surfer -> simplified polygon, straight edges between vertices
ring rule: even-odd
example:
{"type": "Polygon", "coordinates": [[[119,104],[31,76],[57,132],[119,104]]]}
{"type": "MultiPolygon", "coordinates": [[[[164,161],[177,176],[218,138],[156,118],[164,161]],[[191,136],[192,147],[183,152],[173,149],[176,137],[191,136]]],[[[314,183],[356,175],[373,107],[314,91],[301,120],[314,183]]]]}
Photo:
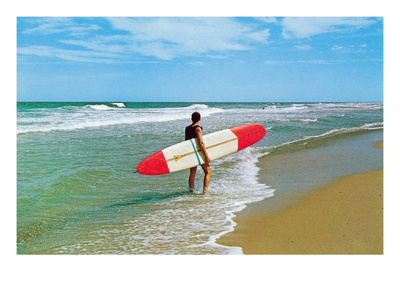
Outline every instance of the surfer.
{"type": "MultiPolygon", "coordinates": [[[[193,138],[197,138],[201,152],[204,154],[205,159],[205,163],[201,165],[202,168],[205,174],[204,179],[203,190],[203,194],[207,194],[210,181],[211,174],[211,170],[209,165],[210,159],[208,155],[203,141],[202,134],[202,127],[198,125],[201,119],[200,113],[194,112],[191,117],[192,121],[192,124],[186,127],[185,132],[185,141],[193,138]]],[[[196,167],[190,168],[190,172],[189,181],[190,192],[193,193],[194,191],[194,185],[197,166],[196,167]]]]}

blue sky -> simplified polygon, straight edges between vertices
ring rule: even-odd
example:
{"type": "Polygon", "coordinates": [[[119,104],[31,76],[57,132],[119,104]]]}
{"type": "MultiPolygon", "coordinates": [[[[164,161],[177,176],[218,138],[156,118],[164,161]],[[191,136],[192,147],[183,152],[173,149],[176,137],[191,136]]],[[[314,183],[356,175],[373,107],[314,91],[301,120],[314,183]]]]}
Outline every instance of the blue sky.
{"type": "Polygon", "coordinates": [[[320,17],[274,18],[270,17],[210,18],[147,18],[143,17],[91,18],[41,18],[19,17],[17,21],[17,101],[186,101],[191,102],[226,101],[383,101],[383,18],[320,17]]]}

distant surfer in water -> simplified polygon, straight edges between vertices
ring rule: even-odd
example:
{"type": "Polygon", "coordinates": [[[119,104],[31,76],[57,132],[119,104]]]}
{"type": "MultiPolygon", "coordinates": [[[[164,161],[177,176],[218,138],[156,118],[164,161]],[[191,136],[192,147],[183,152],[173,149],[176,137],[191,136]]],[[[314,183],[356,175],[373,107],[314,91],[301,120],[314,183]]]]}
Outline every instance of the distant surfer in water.
{"type": "MultiPolygon", "coordinates": [[[[202,127],[198,125],[201,119],[200,113],[194,112],[191,117],[192,119],[192,124],[186,127],[185,132],[185,141],[193,138],[197,138],[199,143],[200,150],[201,150],[205,157],[205,163],[201,165],[202,168],[205,174],[204,179],[203,194],[207,194],[210,181],[211,174],[211,170],[209,165],[210,159],[208,155],[203,141],[202,134],[202,127]]],[[[190,172],[189,181],[190,192],[193,193],[194,191],[194,185],[197,166],[196,167],[190,168],[190,172]]]]}

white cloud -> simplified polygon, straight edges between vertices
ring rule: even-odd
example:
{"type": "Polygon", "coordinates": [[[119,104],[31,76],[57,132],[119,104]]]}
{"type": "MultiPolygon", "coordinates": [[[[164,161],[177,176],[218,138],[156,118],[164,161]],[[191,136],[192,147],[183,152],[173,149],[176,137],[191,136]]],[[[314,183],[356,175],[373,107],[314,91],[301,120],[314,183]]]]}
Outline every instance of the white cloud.
{"type": "Polygon", "coordinates": [[[279,22],[277,18],[273,17],[259,17],[255,19],[261,22],[263,22],[267,24],[278,24],[279,22]]]}
{"type": "Polygon", "coordinates": [[[181,56],[196,56],[210,53],[213,54],[229,51],[239,51],[251,49],[252,43],[265,43],[270,35],[269,30],[264,28],[260,30],[255,29],[248,25],[241,23],[229,18],[110,18],[109,20],[116,30],[124,30],[130,34],[126,37],[130,42],[130,50],[138,53],[144,56],[152,56],[160,59],[169,60],[181,56]]]}
{"type": "Polygon", "coordinates": [[[71,50],[61,49],[53,47],[43,46],[30,46],[26,47],[18,48],[18,54],[23,55],[32,55],[46,57],[54,58],[58,58],[63,60],[85,62],[108,63],[113,62],[113,60],[116,56],[113,54],[106,52],[83,51],[75,50],[71,50]]]}
{"type": "Polygon", "coordinates": [[[380,59],[353,59],[349,60],[338,59],[334,60],[285,60],[280,61],[276,60],[277,61],[270,60],[264,61],[265,64],[274,65],[279,65],[298,64],[308,64],[327,65],[340,63],[359,62],[381,62],[384,60],[380,59]]]}
{"type": "Polygon", "coordinates": [[[207,58],[218,59],[227,59],[228,57],[229,56],[221,55],[206,55],[207,58]]]}
{"type": "MultiPolygon", "coordinates": [[[[160,60],[171,60],[178,57],[189,57],[226,58],[230,52],[252,50],[257,47],[264,46],[271,40],[271,30],[276,30],[279,23],[282,27],[282,33],[285,38],[308,38],[314,35],[335,31],[352,30],[368,26],[377,20],[369,18],[306,18],[302,17],[296,18],[211,18],[207,17],[199,18],[186,17],[186,18],[163,17],[147,18],[140,17],[132,18],[118,17],[106,19],[112,25],[109,29],[107,25],[96,35],[86,35],[100,28],[99,24],[104,24],[105,19],[79,18],[22,18],[25,24],[29,23],[30,28],[24,29],[21,33],[27,35],[48,35],[43,40],[51,42],[43,46],[32,46],[19,49],[19,54],[55,57],[68,60],[85,61],[139,61],[151,57],[160,60]],[[69,45],[68,49],[60,49],[64,46],[69,45]],[[58,33],[63,35],[49,36],[58,33]],[[55,48],[57,42],[60,48],[55,48]],[[57,41],[51,40],[55,37],[57,41]]],[[[294,45],[293,49],[305,51],[314,49],[308,45],[294,45]]],[[[334,46],[333,51],[340,49],[334,46]]]]}
{"type": "Polygon", "coordinates": [[[353,29],[359,29],[370,25],[376,22],[376,20],[369,18],[364,18],[336,17],[289,17],[285,18],[281,21],[282,27],[282,34],[284,38],[308,38],[312,36],[324,33],[344,30],[353,29]]]}
{"type": "Polygon", "coordinates": [[[29,23],[33,25],[33,27],[25,30],[21,33],[28,34],[38,34],[47,35],[59,33],[66,32],[73,36],[84,36],[87,32],[100,29],[99,25],[93,24],[81,24],[77,22],[71,18],[63,17],[47,17],[43,18],[21,18],[29,23]]]}
{"type": "Polygon", "coordinates": [[[70,45],[79,46],[95,51],[115,53],[123,53],[129,50],[128,43],[125,36],[117,35],[112,36],[98,36],[94,38],[90,39],[59,40],[59,42],[70,45]]]}
{"type": "Polygon", "coordinates": [[[249,37],[250,40],[252,40],[263,43],[269,38],[270,34],[270,29],[265,29],[260,31],[249,33],[248,37],[249,37]]]}
{"type": "Polygon", "coordinates": [[[264,61],[265,64],[275,64],[279,65],[294,64],[328,64],[341,63],[346,61],[340,60],[293,60],[291,61],[264,61]]]}
{"type": "Polygon", "coordinates": [[[362,45],[357,46],[353,45],[345,46],[333,45],[335,46],[331,47],[331,51],[333,51],[341,54],[356,53],[365,53],[369,52],[366,45],[364,44],[362,45]]]}
{"type": "MultiPolygon", "coordinates": [[[[35,25],[31,28],[24,30],[23,34],[42,34],[47,35],[64,32],[66,37],[57,41],[66,45],[77,46],[87,50],[87,53],[104,53],[108,52],[123,57],[141,56],[148,57],[154,57],[161,60],[171,60],[177,57],[188,56],[200,56],[212,58],[226,57],[227,52],[234,51],[243,51],[251,49],[258,44],[265,44],[270,36],[270,30],[256,22],[252,23],[233,18],[159,18],[126,18],[107,18],[113,27],[113,31],[103,31],[108,34],[82,38],[84,33],[98,28],[96,24],[91,25],[87,20],[64,18],[40,18],[27,21],[35,25]],[[74,34],[73,40],[69,37],[74,34]]],[[[29,52],[33,55],[41,55],[47,53],[52,57],[66,57],[63,55],[55,55],[55,48],[45,48],[38,52],[38,48],[29,48],[29,52]]],[[[76,60],[80,55],[65,56],[76,60]]],[[[62,52],[60,48],[58,53],[71,53],[66,50],[62,52]]]]}
{"type": "Polygon", "coordinates": [[[204,65],[205,63],[202,61],[195,61],[193,62],[188,62],[189,65],[200,66],[204,65]]]}
{"type": "Polygon", "coordinates": [[[297,50],[304,51],[312,50],[313,48],[309,45],[296,45],[292,47],[297,50]]]}
{"type": "Polygon", "coordinates": [[[330,49],[333,51],[341,51],[345,48],[344,47],[336,45],[335,45],[330,49]]]}

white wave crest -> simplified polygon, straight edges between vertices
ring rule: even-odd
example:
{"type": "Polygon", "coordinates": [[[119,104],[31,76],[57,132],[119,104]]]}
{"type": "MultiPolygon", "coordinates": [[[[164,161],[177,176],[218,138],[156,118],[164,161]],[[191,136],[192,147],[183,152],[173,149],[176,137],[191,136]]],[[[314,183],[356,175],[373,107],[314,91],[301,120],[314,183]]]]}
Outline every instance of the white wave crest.
{"type": "Polygon", "coordinates": [[[95,110],[103,111],[107,110],[111,110],[112,108],[106,105],[100,104],[102,105],[88,105],[85,107],[95,110]]]}
{"type": "Polygon", "coordinates": [[[309,107],[305,105],[301,104],[293,104],[290,106],[281,106],[277,107],[276,105],[267,106],[263,108],[263,110],[269,113],[277,114],[300,113],[298,112],[302,113],[305,112],[309,110],[309,107]]]}
{"type": "Polygon", "coordinates": [[[209,107],[208,105],[202,104],[193,104],[188,107],[187,108],[187,109],[191,109],[194,110],[199,109],[203,110],[204,109],[208,109],[209,107]]]}
{"type": "Polygon", "coordinates": [[[74,109],[52,110],[46,109],[41,111],[41,116],[32,118],[27,117],[17,125],[17,134],[36,132],[67,131],[106,126],[122,125],[126,125],[138,123],[150,123],[171,122],[185,119],[190,120],[191,114],[195,111],[199,111],[202,117],[207,117],[224,111],[223,109],[210,107],[204,104],[193,104],[189,106],[183,107],[151,108],[128,108],[120,109],[124,103],[113,103],[119,106],[114,108],[104,104],[90,104],[82,107],[74,106],[74,109]]]}
{"type": "Polygon", "coordinates": [[[126,107],[124,103],[114,102],[115,103],[111,103],[111,104],[120,108],[125,108],[126,107]]]}
{"type": "Polygon", "coordinates": [[[308,118],[304,119],[300,119],[298,120],[304,123],[311,123],[309,122],[313,123],[318,121],[318,119],[316,118],[312,119],[308,118]]]}
{"type": "Polygon", "coordinates": [[[374,123],[368,123],[363,125],[359,127],[346,128],[334,129],[329,130],[324,133],[318,135],[314,135],[306,136],[302,138],[282,143],[281,144],[269,147],[266,147],[265,150],[268,150],[277,148],[288,145],[294,144],[300,142],[323,137],[331,135],[342,134],[353,132],[355,132],[365,130],[378,130],[383,129],[383,122],[376,122],[374,123]]]}
{"type": "Polygon", "coordinates": [[[361,109],[374,110],[383,109],[383,103],[379,103],[379,102],[375,103],[367,102],[350,102],[346,103],[321,103],[311,104],[313,108],[322,109],[347,109],[345,110],[352,109],[361,109]]]}
{"type": "Polygon", "coordinates": [[[374,130],[383,129],[383,122],[377,122],[373,123],[370,123],[364,124],[361,128],[369,130],[374,130]]]}

